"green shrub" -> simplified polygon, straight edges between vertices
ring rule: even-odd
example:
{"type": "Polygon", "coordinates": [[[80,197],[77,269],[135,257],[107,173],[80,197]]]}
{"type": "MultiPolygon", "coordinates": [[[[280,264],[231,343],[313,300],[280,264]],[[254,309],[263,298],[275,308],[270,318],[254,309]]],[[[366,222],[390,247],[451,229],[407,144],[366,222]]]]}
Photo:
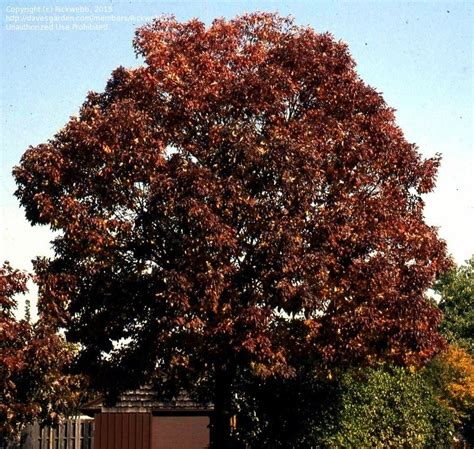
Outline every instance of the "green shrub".
{"type": "Polygon", "coordinates": [[[413,449],[448,448],[452,447],[453,433],[452,416],[449,410],[438,402],[430,386],[420,374],[412,374],[401,368],[384,368],[380,367],[346,372],[339,379],[339,406],[331,423],[323,423],[317,431],[320,435],[319,447],[338,448],[407,448],[413,449]]]}
{"type": "Polygon", "coordinates": [[[324,449],[351,448],[357,449],[372,448],[442,449],[452,447],[454,430],[452,412],[437,399],[435,390],[421,373],[412,373],[405,369],[392,367],[350,369],[341,373],[332,380],[303,376],[290,380],[273,380],[252,387],[248,384],[246,393],[241,397],[239,417],[239,438],[253,448],[266,449],[324,449]]]}

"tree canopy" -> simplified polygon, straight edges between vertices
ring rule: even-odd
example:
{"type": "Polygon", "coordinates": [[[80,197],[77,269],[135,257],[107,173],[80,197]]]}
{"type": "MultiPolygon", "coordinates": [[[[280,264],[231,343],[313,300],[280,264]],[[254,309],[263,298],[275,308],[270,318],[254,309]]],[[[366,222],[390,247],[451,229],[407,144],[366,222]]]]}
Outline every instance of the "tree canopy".
{"type": "Polygon", "coordinates": [[[134,48],[145,64],[137,68],[116,68],[102,93],[91,92],[78,113],[48,142],[28,149],[15,171],[17,194],[31,223],[48,225],[59,233],[54,242],[55,257],[36,261],[42,305],[49,317],[65,327],[69,340],[81,343],[81,362],[106,389],[125,388],[148,381],[173,382],[190,389],[207,382],[216,383],[216,409],[226,409],[230,380],[237,367],[247,367],[262,376],[278,373],[290,376],[297,361],[310,356],[324,365],[374,362],[382,359],[405,365],[423,363],[444,344],[437,331],[441,313],[423,297],[437,274],[449,266],[444,244],[424,221],[422,195],[433,190],[439,157],[423,160],[415,145],[406,141],[382,95],[359,79],[346,44],[273,14],[255,13],[229,20],[217,19],[208,27],[198,20],[181,23],[171,17],[161,17],[137,30],[134,48]]]}

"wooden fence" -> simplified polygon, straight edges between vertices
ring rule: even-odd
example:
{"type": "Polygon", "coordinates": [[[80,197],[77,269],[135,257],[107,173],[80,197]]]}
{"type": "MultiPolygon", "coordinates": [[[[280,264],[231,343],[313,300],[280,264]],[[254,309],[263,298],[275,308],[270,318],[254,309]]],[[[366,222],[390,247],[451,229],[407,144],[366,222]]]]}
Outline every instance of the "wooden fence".
{"type": "Polygon", "coordinates": [[[0,440],[0,449],[93,449],[93,420],[86,418],[68,419],[65,423],[64,423],[55,428],[47,427],[42,428],[37,424],[28,427],[23,433],[19,444],[10,443],[0,440]]]}

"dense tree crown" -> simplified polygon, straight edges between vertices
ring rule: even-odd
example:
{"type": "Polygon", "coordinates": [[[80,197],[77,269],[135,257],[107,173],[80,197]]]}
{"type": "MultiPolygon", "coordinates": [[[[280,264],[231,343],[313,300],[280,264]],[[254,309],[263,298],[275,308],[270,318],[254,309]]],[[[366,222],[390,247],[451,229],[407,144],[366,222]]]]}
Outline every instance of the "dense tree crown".
{"type": "Polygon", "coordinates": [[[49,142],[28,149],[14,172],[18,186],[17,194],[32,224],[46,224],[59,233],[54,241],[55,257],[36,261],[43,307],[50,317],[68,328],[68,338],[82,344],[82,362],[97,375],[114,372],[107,385],[116,380],[126,386],[156,378],[201,381],[243,365],[262,375],[276,372],[290,374],[296,361],[309,355],[325,363],[368,363],[381,358],[403,364],[417,364],[432,356],[443,344],[437,330],[441,315],[422,296],[438,272],[448,266],[444,245],[433,228],[424,223],[422,194],[432,191],[439,159],[422,159],[415,145],[407,142],[380,94],[360,80],[346,45],[277,15],[257,13],[230,20],[217,19],[208,28],[198,20],[181,23],[164,16],[138,30],[133,46],[144,61],[143,67],[115,69],[103,93],[90,93],[80,110],[49,142]]]}

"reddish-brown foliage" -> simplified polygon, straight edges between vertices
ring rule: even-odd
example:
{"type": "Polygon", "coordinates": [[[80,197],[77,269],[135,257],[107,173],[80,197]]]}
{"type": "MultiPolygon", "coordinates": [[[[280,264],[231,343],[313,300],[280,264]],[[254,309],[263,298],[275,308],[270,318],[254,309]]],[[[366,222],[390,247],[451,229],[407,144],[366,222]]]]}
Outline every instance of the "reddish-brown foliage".
{"type": "Polygon", "coordinates": [[[17,306],[16,295],[26,292],[26,283],[29,277],[24,273],[14,269],[6,262],[0,269],[0,437],[15,438],[19,436],[21,430],[26,424],[38,421],[45,424],[55,424],[68,413],[76,413],[81,403],[88,399],[86,379],[82,376],[67,375],[64,371],[73,360],[74,350],[56,331],[56,327],[41,313],[39,321],[32,323],[25,319],[17,320],[13,314],[17,306]]]}
{"type": "Polygon", "coordinates": [[[208,28],[196,19],[182,24],[167,16],[139,29],[133,45],[146,64],[140,68],[115,70],[103,93],[90,93],[79,113],[47,143],[27,150],[15,172],[19,198],[31,222],[45,224],[61,232],[54,242],[56,258],[37,262],[43,303],[50,316],[68,326],[70,338],[83,344],[83,359],[95,374],[115,372],[106,382],[110,386],[124,367],[125,383],[141,382],[155,375],[200,380],[244,364],[265,375],[276,371],[291,373],[293,363],[310,353],[327,364],[389,360],[403,364],[418,364],[431,357],[443,343],[437,331],[439,312],[422,297],[437,273],[448,265],[444,246],[434,229],[424,223],[422,194],[432,191],[440,158],[423,160],[414,144],[407,143],[383,97],[359,78],[345,44],[272,14],[256,13],[227,21],[218,19],[208,28]]]}
{"type": "Polygon", "coordinates": [[[35,421],[54,423],[60,419],[60,414],[69,410],[78,400],[81,395],[79,388],[82,381],[79,377],[65,376],[62,370],[71,360],[73,354],[59,335],[41,321],[33,324],[25,320],[16,320],[13,313],[16,307],[15,295],[26,292],[26,282],[28,278],[24,273],[13,269],[7,263],[0,267],[0,437],[17,437],[25,424],[35,421]]]}

